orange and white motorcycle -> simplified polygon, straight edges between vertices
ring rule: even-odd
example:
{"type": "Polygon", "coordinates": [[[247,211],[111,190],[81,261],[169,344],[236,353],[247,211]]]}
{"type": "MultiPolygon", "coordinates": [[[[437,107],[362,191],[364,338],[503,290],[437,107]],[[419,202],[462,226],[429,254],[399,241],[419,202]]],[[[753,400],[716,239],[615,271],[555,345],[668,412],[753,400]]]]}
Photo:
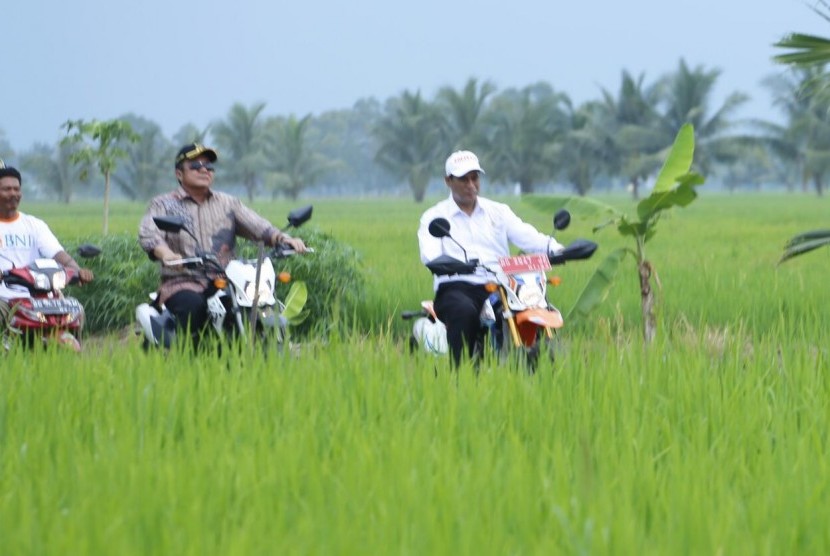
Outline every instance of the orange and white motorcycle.
{"type": "MultiPolygon", "coordinates": [[[[547,285],[559,285],[559,278],[555,276],[548,278],[547,273],[554,265],[563,265],[568,261],[589,259],[596,250],[597,244],[589,240],[577,239],[555,254],[525,254],[501,258],[496,265],[485,265],[476,259],[463,261],[443,254],[426,265],[434,275],[471,274],[485,274],[490,278],[484,286],[490,294],[482,307],[480,340],[483,348],[484,340],[488,337],[495,352],[502,356],[517,352],[524,355],[531,368],[535,367],[540,353],[547,352],[552,360],[555,356],[555,334],[564,324],[561,312],[547,300],[547,285]]],[[[414,350],[420,348],[432,354],[446,354],[448,350],[445,325],[436,317],[432,300],[426,300],[419,311],[404,311],[401,317],[407,320],[415,318],[410,339],[410,348],[414,350]]],[[[451,239],[449,221],[439,217],[430,223],[429,232],[435,237],[451,239]]],[[[560,231],[569,225],[570,214],[563,210],[554,217],[554,227],[560,231]]]]}

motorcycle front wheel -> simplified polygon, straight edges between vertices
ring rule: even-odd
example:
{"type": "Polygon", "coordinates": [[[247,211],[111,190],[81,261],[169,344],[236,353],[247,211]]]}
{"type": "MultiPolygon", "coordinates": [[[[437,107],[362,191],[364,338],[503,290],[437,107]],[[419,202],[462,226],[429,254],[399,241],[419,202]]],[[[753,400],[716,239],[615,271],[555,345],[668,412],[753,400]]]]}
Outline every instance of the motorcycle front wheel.
{"type": "Polygon", "coordinates": [[[535,343],[531,346],[522,345],[518,347],[515,346],[508,323],[506,321],[502,328],[503,339],[501,351],[503,352],[502,357],[514,361],[517,366],[525,368],[529,374],[534,374],[538,367],[541,357],[547,358],[553,364],[559,351],[559,344],[557,335],[555,330],[550,338],[542,327],[538,329],[535,343]]]}
{"type": "Polygon", "coordinates": [[[278,316],[278,321],[270,326],[258,326],[256,341],[261,347],[264,354],[275,353],[279,355],[286,353],[289,344],[288,337],[287,324],[282,322],[278,316]]]}

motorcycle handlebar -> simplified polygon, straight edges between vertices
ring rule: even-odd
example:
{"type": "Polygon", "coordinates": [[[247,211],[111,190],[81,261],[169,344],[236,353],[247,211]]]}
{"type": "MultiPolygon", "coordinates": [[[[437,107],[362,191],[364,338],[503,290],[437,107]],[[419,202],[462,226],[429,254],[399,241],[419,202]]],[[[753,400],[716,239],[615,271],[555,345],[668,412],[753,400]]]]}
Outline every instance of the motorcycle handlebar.
{"type": "Polygon", "coordinates": [[[190,267],[203,265],[205,262],[202,257],[191,257],[187,258],[177,259],[172,260],[164,261],[164,266],[185,266],[190,267]]]}
{"type": "MultiPolygon", "coordinates": [[[[165,261],[162,263],[166,266],[183,266],[187,268],[195,268],[200,266],[204,266],[210,263],[219,264],[212,256],[197,256],[195,257],[190,257],[165,261]]],[[[273,255],[277,258],[281,258],[297,254],[296,250],[289,248],[284,249],[276,248],[273,251],[273,255]]],[[[315,252],[314,249],[309,247],[305,251],[311,253],[315,252]]],[[[254,263],[257,259],[253,259],[254,263]]]]}
{"type": "MultiPolygon", "coordinates": [[[[282,258],[298,254],[296,250],[288,247],[284,247],[281,245],[273,249],[272,253],[275,258],[282,258]]],[[[315,251],[312,247],[307,247],[305,253],[314,253],[315,251]]]]}
{"type": "Polygon", "coordinates": [[[552,265],[562,265],[571,260],[584,260],[590,258],[594,253],[598,246],[595,242],[584,239],[576,239],[559,252],[548,256],[549,260],[552,265]]]}
{"type": "Polygon", "coordinates": [[[473,274],[479,266],[479,259],[474,259],[467,261],[462,261],[446,255],[442,255],[427,263],[426,267],[435,275],[473,274]]]}
{"type": "MultiPolygon", "coordinates": [[[[442,255],[426,263],[426,267],[435,275],[445,275],[474,274],[479,268],[496,275],[497,271],[483,264],[477,259],[472,259],[468,261],[462,261],[446,255],[442,255]]],[[[564,265],[567,261],[588,259],[592,256],[598,247],[597,243],[584,239],[576,239],[558,252],[547,254],[551,265],[564,265]]]]}
{"type": "Polygon", "coordinates": [[[427,312],[422,309],[417,311],[408,310],[401,313],[401,318],[404,320],[409,320],[416,317],[420,317],[427,316],[427,312]]]}

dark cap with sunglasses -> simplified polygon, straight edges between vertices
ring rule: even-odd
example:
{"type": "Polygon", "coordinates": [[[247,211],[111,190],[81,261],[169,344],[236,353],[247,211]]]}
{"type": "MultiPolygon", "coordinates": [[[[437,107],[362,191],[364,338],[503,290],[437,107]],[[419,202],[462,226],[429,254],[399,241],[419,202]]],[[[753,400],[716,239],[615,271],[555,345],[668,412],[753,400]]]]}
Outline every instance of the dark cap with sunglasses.
{"type": "Polygon", "coordinates": [[[218,157],[217,152],[213,149],[197,143],[195,143],[186,145],[180,149],[175,158],[175,166],[177,167],[186,160],[192,160],[197,158],[200,156],[205,156],[212,162],[216,162],[218,157]]]}

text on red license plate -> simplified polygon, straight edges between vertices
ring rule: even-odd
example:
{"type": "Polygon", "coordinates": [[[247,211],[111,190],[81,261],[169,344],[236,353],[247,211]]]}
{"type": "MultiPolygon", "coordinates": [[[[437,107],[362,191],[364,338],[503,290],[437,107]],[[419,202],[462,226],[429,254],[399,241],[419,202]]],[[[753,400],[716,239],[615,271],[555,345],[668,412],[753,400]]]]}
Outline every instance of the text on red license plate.
{"type": "Polygon", "coordinates": [[[551,267],[550,261],[546,255],[542,254],[529,254],[499,258],[499,264],[506,274],[513,274],[527,272],[545,271],[551,267]]]}

